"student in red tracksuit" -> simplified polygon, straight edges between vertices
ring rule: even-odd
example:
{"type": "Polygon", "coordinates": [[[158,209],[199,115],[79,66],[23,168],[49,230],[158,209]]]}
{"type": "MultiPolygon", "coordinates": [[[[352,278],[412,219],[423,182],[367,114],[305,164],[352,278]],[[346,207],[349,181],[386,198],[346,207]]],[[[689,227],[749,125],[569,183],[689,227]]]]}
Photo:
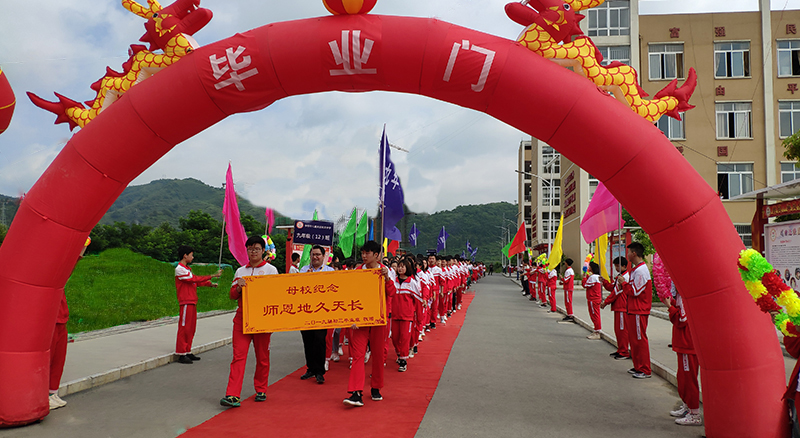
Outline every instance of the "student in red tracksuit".
{"type": "Polygon", "coordinates": [[[415,318],[410,341],[410,358],[418,353],[418,344],[422,341],[424,334],[424,322],[427,315],[427,304],[430,297],[430,292],[429,279],[426,272],[422,268],[424,267],[422,262],[418,262],[412,258],[416,265],[416,277],[419,281],[421,290],[421,294],[420,299],[415,300],[415,318]]]}
{"type": "Polygon", "coordinates": [[[531,266],[533,262],[529,261],[525,266],[524,269],[527,285],[527,291],[529,295],[529,300],[535,302],[537,298],[536,283],[536,272],[534,266],[531,266]]]}
{"type": "Polygon", "coordinates": [[[675,420],[676,424],[691,426],[699,426],[703,424],[702,418],[700,414],[700,393],[698,381],[699,362],[694,347],[682,298],[673,284],[672,291],[673,296],[670,301],[669,318],[673,325],[672,336],[672,348],[678,356],[677,379],[679,396],[683,402],[682,406],[669,413],[674,417],[680,417],[675,420]]]}
{"type": "Polygon", "coordinates": [[[561,321],[574,321],[572,298],[573,300],[574,282],[574,271],[571,265],[575,262],[570,258],[568,258],[564,261],[567,267],[561,281],[564,291],[566,315],[561,321]]]}
{"type": "Polygon", "coordinates": [[[431,287],[432,303],[429,312],[429,325],[431,329],[435,329],[438,315],[441,290],[443,282],[442,271],[440,264],[440,260],[438,256],[432,254],[428,256],[428,272],[432,279],[431,282],[431,287]]]}
{"type": "MultiPolygon", "coordinates": [[[[786,401],[790,418],[794,418],[793,413],[796,413],[797,407],[800,401],[800,360],[798,360],[795,365],[788,381],[787,387],[782,399],[786,401]]],[[[800,337],[783,336],[783,342],[787,352],[794,358],[800,358],[800,337]]],[[[794,436],[800,436],[800,425],[796,422],[792,421],[791,428],[794,436]]]]}
{"type": "Polygon", "coordinates": [[[629,343],[627,325],[627,296],[622,287],[623,283],[629,281],[629,274],[627,270],[628,263],[626,257],[618,257],[613,260],[614,267],[618,275],[613,283],[603,280],[603,285],[605,289],[611,292],[600,307],[603,308],[610,304],[614,313],[614,328],[618,346],[617,350],[609,355],[615,359],[622,360],[630,358],[629,343]]]}
{"type": "Polygon", "coordinates": [[[536,269],[537,289],[540,302],[540,307],[547,307],[546,286],[547,277],[547,273],[543,265],[539,264],[536,269]]]}
{"type": "Polygon", "coordinates": [[[266,241],[260,236],[251,236],[246,242],[248,264],[237,269],[229,294],[230,298],[238,301],[238,307],[233,320],[232,341],[233,354],[225,397],[220,400],[220,405],[228,407],[239,407],[241,391],[248,352],[251,341],[254,347],[256,359],[256,367],[254,377],[254,385],[256,393],[255,402],[266,402],[266,394],[270,365],[269,353],[271,333],[247,334],[243,333],[242,291],[246,284],[244,276],[278,275],[278,271],[274,266],[263,260],[266,241]]]}
{"type": "Polygon", "coordinates": [[[593,340],[601,340],[600,331],[602,327],[600,312],[600,306],[602,299],[602,280],[599,274],[600,270],[598,263],[590,262],[587,274],[582,280],[582,286],[586,289],[588,310],[595,330],[586,338],[593,340]]]}
{"type": "MultiPolygon", "coordinates": [[[[356,406],[363,406],[363,399],[362,394],[365,382],[365,363],[364,359],[368,342],[372,352],[371,397],[375,402],[383,399],[380,390],[384,384],[385,350],[388,330],[387,326],[358,327],[355,323],[351,327],[350,352],[353,360],[350,371],[347,391],[352,395],[343,401],[345,405],[356,406]]],[[[387,308],[387,312],[391,312],[390,304],[393,300],[396,292],[394,281],[388,268],[380,263],[381,245],[371,240],[362,245],[361,252],[363,263],[356,269],[380,269],[384,277],[387,308]]]]}
{"type": "Polygon", "coordinates": [[[200,358],[191,353],[193,339],[196,331],[197,311],[197,286],[216,288],[217,284],[211,283],[211,278],[221,277],[222,270],[218,270],[215,274],[208,276],[194,276],[188,265],[193,261],[193,249],[185,244],[178,248],[179,263],[175,269],[175,283],[180,310],[175,353],[178,357],[177,362],[184,364],[190,364],[194,361],[200,360],[200,358]]]}
{"type": "Polygon", "coordinates": [[[649,270],[644,261],[644,248],[641,243],[633,242],[627,246],[627,257],[631,265],[629,281],[622,284],[627,295],[627,320],[629,332],[629,341],[631,349],[631,356],[634,367],[628,371],[638,379],[650,378],[652,374],[650,360],[649,341],[647,335],[647,327],[652,301],[652,283],[649,270]]]}
{"type": "Polygon", "coordinates": [[[553,313],[557,312],[555,292],[557,287],[558,273],[558,265],[548,273],[547,279],[548,298],[550,305],[550,310],[548,310],[548,313],[553,313]]]}
{"type": "Polygon", "coordinates": [[[416,303],[422,301],[422,292],[419,280],[415,275],[414,263],[410,257],[403,257],[399,262],[396,269],[397,277],[397,289],[393,300],[392,311],[392,341],[398,357],[398,371],[403,372],[407,370],[407,362],[410,352],[411,339],[416,309],[416,303]]]}

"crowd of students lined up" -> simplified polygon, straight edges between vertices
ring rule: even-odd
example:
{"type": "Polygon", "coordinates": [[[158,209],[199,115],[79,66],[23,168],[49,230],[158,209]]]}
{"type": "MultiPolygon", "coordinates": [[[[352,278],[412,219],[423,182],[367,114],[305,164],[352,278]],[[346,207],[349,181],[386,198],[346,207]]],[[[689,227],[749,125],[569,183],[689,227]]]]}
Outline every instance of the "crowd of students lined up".
{"type": "MultiPolygon", "coordinates": [[[[647,379],[652,375],[647,327],[653,298],[650,272],[644,260],[644,246],[636,241],[627,246],[626,257],[615,257],[612,262],[615,270],[613,281],[602,279],[600,265],[591,261],[581,281],[586,292],[588,311],[594,329],[587,339],[600,341],[602,326],[600,310],[610,305],[614,316],[614,331],[619,348],[609,355],[616,360],[632,360],[634,366],[627,371],[636,379],[647,379]],[[603,289],[611,293],[603,300],[603,289]]],[[[673,285],[671,298],[664,301],[669,307],[669,319],[673,323],[672,346],[678,357],[677,377],[679,395],[683,403],[670,413],[679,425],[698,426],[704,424],[701,417],[698,379],[699,365],[690,334],[686,313],[681,296],[673,285]]],[[[557,280],[563,285],[566,315],[561,322],[573,322],[574,318],[572,302],[575,274],[572,268],[573,260],[568,258],[563,262],[566,266],[563,275],[559,275],[559,265],[550,270],[542,263],[529,262],[521,269],[523,294],[550,312],[557,312],[556,297],[557,280]]]]}
{"type": "MultiPolygon", "coordinates": [[[[344,269],[380,269],[384,278],[388,320],[387,325],[364,327],[355,326],[338,329],[302,330],[307,370],[300,378],[306,380],[313,378],[320,384],[325,383],[324,375],[333,362],[339,362],[344,354],[343,346],[348,346],[350,369],[347,391],[350,395],[342,402],[349,406],[363,406],[363,392],[365,384],[365,365],[372,358],[372,371],[370,379],[371,399],[377,401],[383,400],[384,374],[390,344],[394,347],[398,372],[409,370],[409,360],[419,353],[419,345],[437,324],[444,325],[452,314],[461,309],[464,292],[476,281],[487,273],[483,263],[471,263],[457,256],[413,255],[381,259],[381,247],[376,241],[367,241],[361,249],[362,263],[348,262],[342,263],[334,262],[332,267],[324,264],[326,249],[315,245],[311,251],[311,264],[299,270],[297,266],[298,257],[293,257],[293,266],[289,273],[317,272],[344,269]]],[[[240,407],[246,359],[250,343],[254,345],[256,364],[254,380],[256,402],[265,402],[270,364],[269,355],[270,333],[244,334],[242,322],[242,289],[245,285],[244,276],[277,275],[277,269],[263,258],[266,244],[261,236],[252,236],[246,242],[249,262],[236,271],[230,291],[230,298],[239,302],[233,322],[233,357],[225,396],[219,402],[225,407],[240,407]]],[[[181,262],[176,269],[176,284],[181,310],[176,347],[178,362],[187,364],[200,359],[190,352],[196,321],[196,286],[211,286],[210,279],[214,276],[193,276],[187,264],[191,261],[191,247],[182,247],[180,251],[181,262]]]]}

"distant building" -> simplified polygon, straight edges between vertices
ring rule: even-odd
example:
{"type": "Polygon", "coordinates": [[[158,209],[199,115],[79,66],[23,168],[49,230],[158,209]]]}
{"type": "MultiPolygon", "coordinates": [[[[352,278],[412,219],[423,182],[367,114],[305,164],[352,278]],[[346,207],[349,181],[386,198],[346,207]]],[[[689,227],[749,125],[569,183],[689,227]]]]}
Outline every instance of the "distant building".
{"type": "MultiPolygon", "coordinates": [[[[639,16],[637,2],[614,0],[586,12],[588,19],[581,22],[584,32],[592,38],[607,61],[617,60],[636,67],[642,87],[652,96],[675,78],[681,83],[691,66],[698,72],[698,86],[689,103],[697,106],[678,121],[665,116],[656,125],[719,195],[744,244],[749,246],[751,241],[751,224],[755,207],[754,201],[731,201],[727,199],[743,193],[800,177],[800,170],[783,158],[782,140],[800,129],[800,10],[639,16]]],[[[599,182],[555,152],[546,143],[533,139],[520,145],[519,170],[536,176],[520,175],[519,205],[530,228],[531,246],[543,252],[554,237],[560,216],[565,215],[564,254],[578,261],[588,253],[589,247],[580,236],[579,223],[599,182]]]]}

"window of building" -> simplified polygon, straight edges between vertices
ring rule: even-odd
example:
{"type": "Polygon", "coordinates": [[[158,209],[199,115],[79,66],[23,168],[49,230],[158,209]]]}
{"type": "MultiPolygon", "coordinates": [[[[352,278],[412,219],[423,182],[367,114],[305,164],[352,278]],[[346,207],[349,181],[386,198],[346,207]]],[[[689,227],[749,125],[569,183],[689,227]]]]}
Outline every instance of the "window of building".
{"type": "Polygon", "coordinates": [[[524,164],[524,173],[525,171],[524,175],[523,173],[524,179],[529,180],[531,179],[532,167],[532,163],[530,160],[526,160],[524,164]]]}
{"type": "Polygon", "coordinates": [[[542,146],[542,174],[551,173],[560,174],[560,154],[556,150],[549,146],[542,146]]]}
{"type": "Polygon", "coordinates": [[[560,185],[560,179],[554,179],[550,180],[543,180],[542,189],[543,194],[542,197],[542,206],[560,206],[560,193],[561,189],[560,185]],[[548,187],[548,183],[552,183],[552,187],[548,187]]]}
{"type": "Polygon", "coordinates": [[[800,168],[798,168],[794,162],[781,162],[781,182],[786,182],[794,180],[800,178],[800,168]]]}
{"type": "Polygon", "coordinates": [[[722,199],[728,199],[753,190],[753,163],[718,163],[717,166],[718,191],[722,199]]]}
{"type": "Polygon", "coordinates": [[[602,46],[597,49],[603,57],[602,65],[605,66],[614,61],[622,62],[623,64],[630,65],[630,46],[602,46]]]}
{"type": "Polygon", "coordinates": [[[679,113],[681,120],[677,120],[671,117],[665,115],[659,118],[656,125],[665,135],[669,140],[685,140],[685,134],[684,128],[685,124],[685,112],[679,113]]]}
{"type": "Polygon", "coordinates": [[[734,225],[741,240],[746,247],[751,248],[752,246],[752,241],[751,224],[746,224],[740,225],[736,224],[738,225],[734,225]]]}
{"type": "Polygon", "coordinates": [[[750,76],[750,42],[721,42],[714,44],[715,50],[715,78],[737,78],[750,76]]]}
{"type": "Polygon", "coordinates": [[[751,112],[752,104],[749,102],[724,102],[715,104],[717,123],[717,139],[751,138],[751,112]]]}
{"type": "Polygon", "coordinates": [[[779,101],[779,127],[780,137],[783,138],[789,137],[800,129],[800,101],[779,101]]]}
{"type": "Polygon", "coordinates": [[[648,46],[649,56],[649,76],[650,80],[654,80],[683,78],[683,44],[651,44],[648,46]]]}
{"type": "Polygon", "coordinates": [[[599,180],[595,178],[591,175],[588,176],[589,188],[589,200],[591,201],[592,198],[599,184],[599,180]]]}
{"type": "Polygon", "coordinates": [[[588,16],[589,20],[588,31],[588,36],[609,36],[630,35],[630,1],[610,0],[612,1],[606,1],[601,5],[588,10],[588,16]]]}
{"type": "Polygon", "coordinates": [[[532,142],[523,142],[524,146],[524,150],[531,150],[532,148],[532,142]]]}
{"type": "Polygon", "coordinates": [[[524,217],[526,218],[530,218],[531,216],[532,211],[531,206],[525,206],[524,209],[524,217]]]}
{"type": "Polygon", "coordinates": [[[553,242],[556,236],[561,214],[560,212],[546,212],[542,212],[542,237],[543,241],[548,241],[548,232],[549,234],[549,242],[553,242]]]}
{"type": "Polygon", "coordinates": [[[526,202],[531,202],[532,198],[531,188],[531,184],[529,183],[525,183],[524,188],[524,198],[526,202]]]}
{"type": "Polygon", "coordinates": [[[777,41],[778,76],[800,76],[800,40],[790,40],[788,41],[777,41]]]}

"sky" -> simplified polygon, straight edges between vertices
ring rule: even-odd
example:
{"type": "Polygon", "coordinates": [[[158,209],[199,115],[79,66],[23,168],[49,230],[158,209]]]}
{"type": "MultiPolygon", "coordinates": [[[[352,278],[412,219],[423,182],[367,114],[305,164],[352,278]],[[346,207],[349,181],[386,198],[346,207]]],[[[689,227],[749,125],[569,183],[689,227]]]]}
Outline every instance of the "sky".
{"type": "MultiPolygon", "coordinates": [[[[214,187],[222,187],[228,162],[232,165],[237,193],[257,205],[267,206],[293,218],[310,218],[316,208],[322,218],[335,220],[356,206],[375,215],[378,201],[378,149],[382,127],[386,124],[389,141],[409,152],[393,151],[392,156],[402,180],[406,202],[413,211],[432,213],[462,205],[517,200],[517,153],[520,142],[530,136],[484,114],[421,96],[380,92],[362,93],[328,93],[286,98],[261,111],[232,116],[174,148],[130,184],[137,185],[164,178],[196,178],[214,187]]],[[[124,9],[118,0],[2,0],[0,19],[0,64],[16,93],[17,105],[10,129],[0,136],[0,194],[16,197],[28,191],[72,136],[66,124],[53,125],[56,116],[32,105],[25,94],[28,90],[52,101],[54,91],[81,102],[95,97],[88,86],[103,75],[106,65],[118,70],[127,57],[127,48],[144,33],[143,20],[124,9]]],[[[329,15],[321,0],[202,0],[201,6],[215,13],[210,23],[193,36],[201,46],[269,23],[329,15]]],[[[435,18],[513,40],[523,30],[504,14],[505,0],[379,0],[371,13],[435,18]]],[[[757,0],[644,0],[639,2],[641,14],[747,11],[758,10],[757,0]]],[[[800,9],[800,0],[772,0],[772,9],[800,9]]]]}

